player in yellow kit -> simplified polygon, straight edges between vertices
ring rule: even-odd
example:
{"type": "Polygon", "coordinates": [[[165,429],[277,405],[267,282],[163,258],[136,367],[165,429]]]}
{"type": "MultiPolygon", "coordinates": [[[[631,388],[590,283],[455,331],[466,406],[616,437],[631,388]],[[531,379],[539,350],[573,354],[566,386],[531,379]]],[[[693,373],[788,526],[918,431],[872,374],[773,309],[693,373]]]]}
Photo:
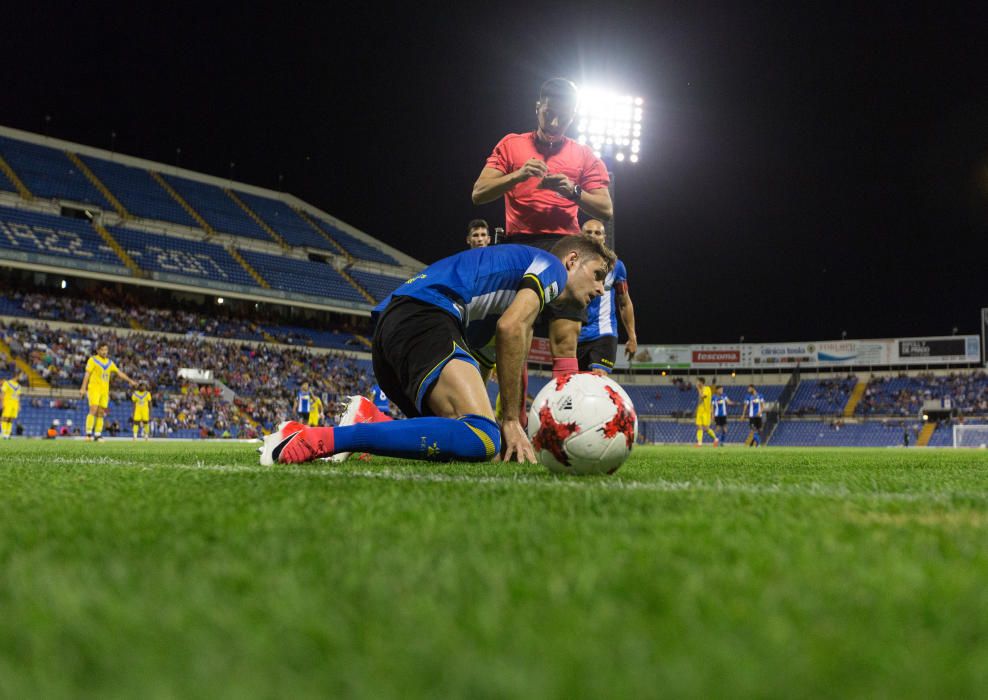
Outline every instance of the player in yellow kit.
{"type": "Polygon", "coordinates": [[[313,427],[317,427],[319,426],[323,411],[323,404],[318,394],[312,391],[309,408],[308,419],[308,426],[313,427]]]}
{"type": "Polygon", "coordinates": [[[719,441],[711,426],[712,402],[712,391],[710,387],[706,385],[704,378],[698,378],[696,384],[698,396],[698,402],[696,412],[696,447],[702,446],[703,434],[706,433],[713,439],[715,447],[719,445],[719,441]]]}
{"type": "Polygon", "coordinates": [[[0,420],[0,433],[3,439],[10,439],[13,431],[13,422],[19,417],[20,399],[23,388],[22,383],[26,381],[24,373],[18,372],[12,378],[4,380],[0,388],[2,395],[2,420],[0,420]]]}
{"type": "Polygon", "coordinates": [[[80,396],[88,396],[89,404],[89,413],[86,419],[86,440],[97,440],[101,439],[105,412],[109,403],[109,392],[112,375],[117,374],[132,386],[137,383],[120,369],[113,360],[109,359],[109,347],[107,343],[100,343],[97,348],[97,353],[89,358],[87,362],[85,376],[80,389],[80,396]]]}
{"type": "Polygon", "coordinates": [[[148,391],[146,382],[142,380],[139,383],[136,391],[132,393],[131,398],[134,405],[133,422],[133,440],[138,439],[139,427],[143,427],[143,434],[146,441],[150,436],[149,428],[151,397],[150,391],[148,391]]]}

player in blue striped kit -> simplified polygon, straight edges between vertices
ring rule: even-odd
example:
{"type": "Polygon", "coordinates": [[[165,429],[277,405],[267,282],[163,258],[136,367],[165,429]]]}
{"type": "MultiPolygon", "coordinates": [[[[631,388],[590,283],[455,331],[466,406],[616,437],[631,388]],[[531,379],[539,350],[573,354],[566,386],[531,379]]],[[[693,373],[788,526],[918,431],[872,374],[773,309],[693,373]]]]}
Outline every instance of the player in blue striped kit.
{"type": "Polygon", "coordinates": [[[520,420],[522,373],[536,318],[550,303],[580,310],[603,292],[603,282],[614,261],[613,253],[588,236],[566,236],[549,252],[528,246],[511,244],[473,249],[438,261],[397,289],[374,310],[376,325],[372,347],[374,373],[380,386],[409,419],[313,429],[289,421],[265,439],[261,452],[261,464],[304,462],[342,452],[356,452],[437,461],[483,461],[492,459],[504,444],[503,459],[534,462],[536,457],[520,420]],[[496,423],[485,386],[485,376],[495,363],[504,404],[501,427],[496,423]]]}
{"type": "MultiPolygon", "coordinates": [[[[590,371],[605,376],[613,370],[616,358],[618,338],[617,318],[619,314],[628,336],[625,352],[630,359],[638,349],[633,305],[628,288],[627,275],[624,263],[618,259],[604,281],[604,294],[591,302],[587,309],[588,321],[581,329],[578,341],[577,356],[580,371],[590,371]]],[[[594,238],[603,244],[605,239],[604,223],[596,219],[589,219],[583,225],[581,232],[594,238]]]]}
{"type": "Polygon", "coordinates": [[[304,423],[308,421],[309,414],[311,409],[312,395],[308,381],[303,381],[296,395],[295,407],[297,416],[299,421],[304,423]]]}
{"type": "Polygon", "coordinates": [[[717,428],[717,438],[719,446],[723,446],[726,440],[727,433],[726,429],[728,413],[728,408],[735,403],[725,394],[723,386],[715,386],[715,390],[712,402],[713,417],[717,428]]]}
{"type": "Polygon", "coordinates": [[[747,417],[749,422],[750,430],[748,438],[746,441],[750,446],[760,447],[761,443],[761,437],[760,432],[763,426],[763,415],[765,399],[755,388],[754,385],[749,385],[747,389],[748,395],[744,402],[744,408],[742,420],[747,417]]]}

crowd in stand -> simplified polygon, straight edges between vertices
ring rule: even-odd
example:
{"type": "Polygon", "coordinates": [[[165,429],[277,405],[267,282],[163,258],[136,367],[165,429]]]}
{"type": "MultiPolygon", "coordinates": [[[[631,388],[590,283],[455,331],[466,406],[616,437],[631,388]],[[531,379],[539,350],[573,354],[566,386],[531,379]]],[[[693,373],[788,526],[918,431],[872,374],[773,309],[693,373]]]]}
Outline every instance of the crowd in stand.
{"type": "MultiPolygon", "coordinates": [[[[0,333],[16,357],[22,358],[54,387],[74,389],[81,385],[87,360],[102,339],[109,343],[111,359],[132,378],[147,381],[154,395],[154,405],[163,408],[164,417],[152,427],[157,434],[170,434],[177,430],[200,429],[220,435],[227,430],[250,436],[256,433],[256,424],[269,428],[290,416],[296,388],[304,380],[310,381],[325,398],[327,413],[334,414],[345,395],[368,393],[372,380],[365,365],[335,353],[318,354],[302,348],[213,341],[200,337],[173,338],[149,334],[119,336],[104,329],[55,329],[44,324],[0,323],[0,333]],[[180,381],[178,370],[184,368],[208,370],[237,395],[234,401],[223,400],[217,387],[180,381]]],[[[111,408],[112,417],[120,420],[130,415],[129,387],[119,383],[110,395],[117,409],[111,408]]],[[[84,399],[34,399],[58,404],[71,409],[84,399]]]]}
{"type": "Polygon", "coordinates": [[[943,409],[950,410],[962,415],[979,415],[988,414],[988,375],[984,372],[969,373],[954,373],[937,377],[931,373],[908,377],[904,374],[897,378],[887,377],[873,379],[866,389],[858,410],[865,415],[890,415],[915,416],[922,408],[925,401],[937,401],[943,409]]]}
{"type": "MultiPolygon", "coordinates": [[[[111,294],[104,290],[84,296],[58,295],[37,291],[27,292],[0,285],[0,296],[7,307],[34,319],[125,328],[137,327],[156,332],[203,335],[222,338],[258,340],[274,338],[278,342],[299,346],[314,346],[313,338],[298,330],[270,328],[265,333],[259,329],[254,319],[234,312],[228,307],[214,307],[204,314],[202,309],[158,307],[150,307],[131,293],[111,294]]],[[[341,333],[367,332],[367,328],[357,328],[342,322],[334,330],[341,333]]]]}
{"type": "Polygon", "coordinates": [[[841,413],[857,383],[857,377],[853,374],[845,377],[836,379],[819,380],[815,381],[815,389],[810,396],[813,403],[806,403],[792,410],[791,414],[799,416],[812,415],[831,415],[841,413]]]}

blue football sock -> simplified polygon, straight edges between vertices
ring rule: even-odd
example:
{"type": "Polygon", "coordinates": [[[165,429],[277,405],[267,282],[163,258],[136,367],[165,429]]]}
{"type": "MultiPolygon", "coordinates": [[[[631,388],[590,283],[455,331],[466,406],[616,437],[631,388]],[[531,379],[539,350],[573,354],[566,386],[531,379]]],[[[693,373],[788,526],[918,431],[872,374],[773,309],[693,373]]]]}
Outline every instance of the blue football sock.
{"type": "Polygon", "coordinates": [[[436,461],[487,461],[500,451],[500,429],[494,421],[479,415],[469,414],[458,419],[426,417],[377,423],[365,423],[333,428],[334,452],[365,452],[377,455],[436,461]]]}

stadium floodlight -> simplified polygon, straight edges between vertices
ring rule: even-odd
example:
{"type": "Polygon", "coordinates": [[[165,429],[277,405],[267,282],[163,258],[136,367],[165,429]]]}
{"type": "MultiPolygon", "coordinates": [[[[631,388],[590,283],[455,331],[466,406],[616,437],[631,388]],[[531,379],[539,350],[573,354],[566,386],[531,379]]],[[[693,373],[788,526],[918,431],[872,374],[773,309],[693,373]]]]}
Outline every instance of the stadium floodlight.
{"type": "Polygon", "coordinates": [[[585,87],[580,89],[580,98],[576,117],[579,142],[590,146],[598,157],[636,163],[640,158],[644,103],[644,98],[596,88],[585,87]]]}

